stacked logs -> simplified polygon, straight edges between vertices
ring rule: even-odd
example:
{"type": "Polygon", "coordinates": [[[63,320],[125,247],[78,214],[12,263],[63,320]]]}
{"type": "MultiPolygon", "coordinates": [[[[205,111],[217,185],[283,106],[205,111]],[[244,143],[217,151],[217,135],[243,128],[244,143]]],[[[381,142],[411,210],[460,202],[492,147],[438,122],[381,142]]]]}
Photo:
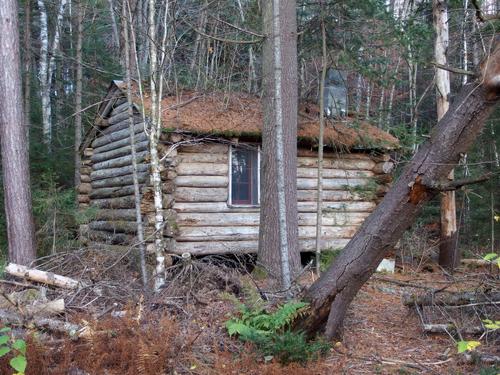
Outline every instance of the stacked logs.
{"type": "MultiPolygon", "coordinates": [[[[102,114],[95,123],[98,127],[98,134],[92,142],[88,152],[89,157],[87,182],[85,186],[87,204],[98,209],[95,218],[88,226],[88,238],[96,244],[126,245],[134,243],[137,231],[133,177],[133,170],[130,140],[130,124],[128,116],[128,102],[122,97],[117,97],[114,101],[110,100],[109,103],[113,103],[108,110],[108,114],[102,114]]],[[[149,143],[142,119],[134,106],[134,122],[135,144],[138,180],[142,190],[144,190],[149,178],[149,143]]],[[[79,192],[82,196],[82,188],[79,192]]],[[[148,227],[145,234],[148,235],[148,227]]]]}
{"type": "Polygon", "coordinates": [[[394,164],[391,160],[390,154],[381,154],[383,155],[371,156],[372,160],[376,163],[372,170],[374,174],[374,179],[378,186],[376,190],[376,197],[375,201],[378,205],[390,188],[390,185],[393,179],[391,171],[392,172],[394,168],[394,164]]]}

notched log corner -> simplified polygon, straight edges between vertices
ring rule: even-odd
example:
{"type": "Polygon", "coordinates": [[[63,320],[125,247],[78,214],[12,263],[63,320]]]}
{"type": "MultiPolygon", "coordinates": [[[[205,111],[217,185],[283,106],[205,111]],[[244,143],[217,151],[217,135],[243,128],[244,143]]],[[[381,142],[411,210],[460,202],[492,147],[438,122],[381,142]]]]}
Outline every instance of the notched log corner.
{"type": "Polygon", "coordinates": [[[422,178],[421,176],[417,176],[415,180],[409,184],[410,189],[408,201],[413,204],[417,205],[421,202],[426,200],[427,199],[429,195],[429,191],[428,187],[424,184],[422,182],[422,178]]]}

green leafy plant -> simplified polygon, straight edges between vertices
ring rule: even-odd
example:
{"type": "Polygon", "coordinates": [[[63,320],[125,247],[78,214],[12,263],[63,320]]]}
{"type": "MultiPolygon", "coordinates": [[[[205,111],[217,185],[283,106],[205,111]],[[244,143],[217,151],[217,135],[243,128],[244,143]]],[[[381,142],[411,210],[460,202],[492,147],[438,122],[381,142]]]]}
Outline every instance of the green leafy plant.
{"type": "Polygon", "coordinates": [[[280,306],[273,312],[267,312],[262,302],[249,305],[239,302],[237,303],[240,316],[232,318],[226,322],[226,328],[230,336],[236,335],[243,341],[249,342],[253,343],[264,356],[267,361],[275,357],[280,363],[286,364],[292,362],[304,362],[327,351],[330,346],[326,343],[318,340],[309,343],[302,332],[295,332],[290,330],[290,326],[294,320],[306,313],[308,307],[308,303],[297,301],[290,301],[280,306]]]}
{"type": "Polygon", "coordinates": [[[457,344],[457,349],[458,353],[463,353],[467,351],[472,351],[476,348],[482,344],[478,341],[458,341],[457,344]]]}
{"type": "Polygon", "coordinates": [[[486,254],[483,256],[483,260],[493,263],[497,263],[496,264],[500,269],[500,256],[496,253],[492,253],[494,252],[486,254]]]}
{"type": "Polygon", "coordinates": [[[17,372],[13,373],[16,375],[24,375],[27,366],[26,351],[26,342],[21,339],[13,339],[8,333],[12,330],[8,327],[3,327],[5,328],[0,329],[0,357],[3,357],[9,353],[13,353],[14,357],[10,359],[9,363],[12,368],[17,372]]]}

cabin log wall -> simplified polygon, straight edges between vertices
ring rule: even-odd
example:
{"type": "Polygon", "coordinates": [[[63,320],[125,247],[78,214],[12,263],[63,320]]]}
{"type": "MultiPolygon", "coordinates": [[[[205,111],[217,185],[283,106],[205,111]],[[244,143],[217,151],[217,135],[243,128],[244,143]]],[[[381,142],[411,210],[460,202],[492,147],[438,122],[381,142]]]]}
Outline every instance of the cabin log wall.
{"type": "MultiPolygon", "coordinates": [[[[228,206],[229,182],[229,144],[206,144],[184,146],[178,148],[174,181],[173,208],[176,212],[175,253],[189,252],[195,255],[239,252],[248,253],[258,251],[259,207],[228,206]]],[[[325,153],[323,181],[323,207],[322,248],[340,248],[344,247],[387,190],[387,185],[391,180],[389,173],[393,168],[388,156],[381,155],[376,157],[361,153],[342,154],[334,153],[325,153]]],[[[316,230],[317,164],[316,152],[299,148],[297,176],[298,196],[299,244],[301,251],[314,251],[316,230]]]]}
{"type": "MultiPolygon", "coordinates": [[[[117,97],[109,100],[95,123],[96,132],[94,137],[84,150],[81,170],[82,176],[82,182],[78,189],[78,199],[81,209],[91,209],[92,219],[89,223],[80,227],[82,238],[89,244],[94,246],[111,245],[117,245],[124,246],[132,244],[136,241],[137,226],[136,221],[132,163],[128,114],[128,104],[123,97],[117,97]]],[[[148,137],[144,131],[144,122],[134,106],[134,122],[135,142],[138,177],[142,193],[147,195],[149,179],[148,137]]],[[[149,226],[145,226],[145,237],[152,237],[153,231],[149,226]]]]}

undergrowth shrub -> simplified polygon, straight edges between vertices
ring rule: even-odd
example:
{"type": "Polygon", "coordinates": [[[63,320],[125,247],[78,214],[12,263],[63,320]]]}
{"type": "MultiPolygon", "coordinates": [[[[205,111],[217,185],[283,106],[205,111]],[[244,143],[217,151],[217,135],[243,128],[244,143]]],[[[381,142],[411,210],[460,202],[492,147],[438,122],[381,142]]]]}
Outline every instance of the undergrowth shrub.
{"type": "Polygon", "coordinates": [[[240,315],[232,318],[226,322],[226,328],[230,336],[237,335],[240,340],[254,344],[255,348],[268,360],[275,359],[282,364],[288,364],[292,362],[304,363],[310,360],[315,359],[329,350],[329,344],[320,340],[308,342],[303,332],[297,332],[290,329],[291,324],[299,317],[304,315],[308,308],[308,304],[300,301],[290,301],[280,306],[273,312],[268,312],[263,301],[254,293],[249,294],[249,298],[245,304],[233,298],[240,315]]]}
{"type": "Polygon", "coordinates": [[[322,250],[322,251],[320,255],[320,270],[321,272],[325,272],[330,266],[338,256],[341,253],[342,249],[335,249],[329,248],[322,250]]]}

